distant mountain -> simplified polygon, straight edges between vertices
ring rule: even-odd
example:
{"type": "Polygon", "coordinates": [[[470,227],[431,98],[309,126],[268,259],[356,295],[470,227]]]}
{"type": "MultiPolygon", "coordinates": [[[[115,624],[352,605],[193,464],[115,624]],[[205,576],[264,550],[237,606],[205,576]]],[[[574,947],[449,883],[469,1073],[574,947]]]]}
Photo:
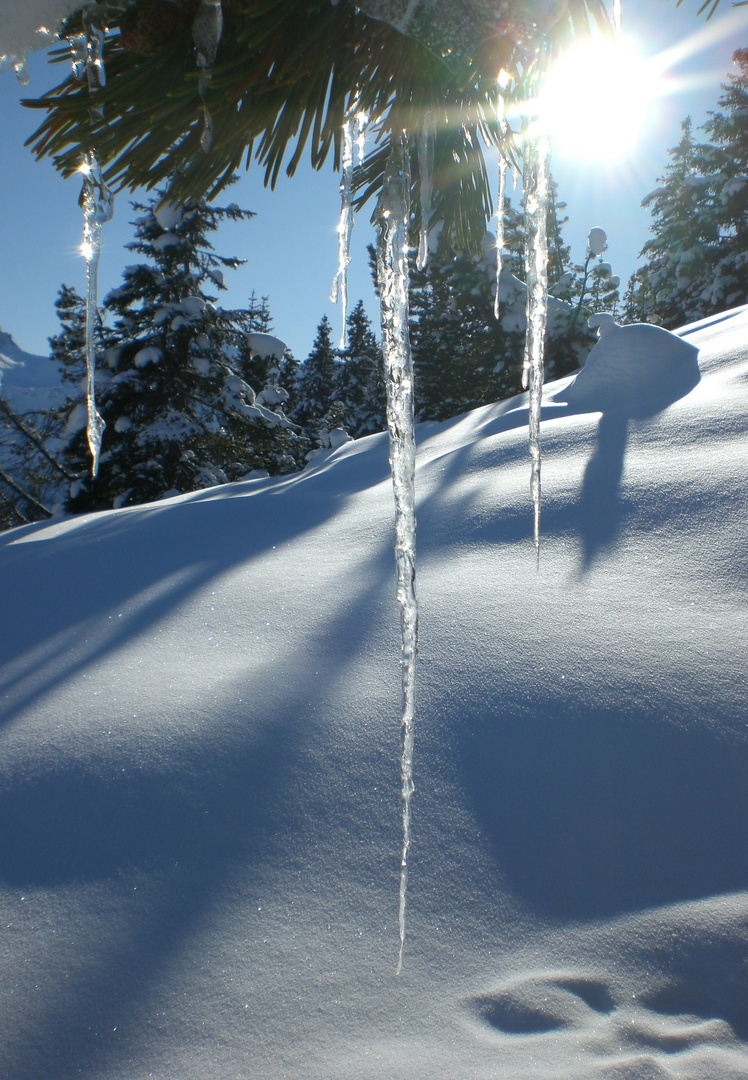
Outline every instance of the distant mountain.
{"type": "Polygon", "coordinates": [[[62,376],[59,366],[50,358],[26,353],[14,340],[12,335],[0,329],[0,396],[4,397],[15,411],[21,413],[43,410],[60,402],[67,392],[62,383],[62,376]]]}

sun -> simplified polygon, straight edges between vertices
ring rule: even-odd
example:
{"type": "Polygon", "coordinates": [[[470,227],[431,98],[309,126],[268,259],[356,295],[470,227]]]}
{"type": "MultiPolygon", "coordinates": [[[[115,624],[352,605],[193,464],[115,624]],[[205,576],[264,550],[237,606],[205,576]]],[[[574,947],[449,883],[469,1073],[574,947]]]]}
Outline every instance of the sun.
{"type": "Polygon", "coordinates": [[[646,60],[628,38],[612,40],[600,39],[579,44],[554,63],[548,72],[541,98],[540,121],[550,136],[555,155],[588,162],[603,159],[608,162],[626,158],[634,151],[658,98],[665,92],[661,66],[654,60],[646,60]]]}

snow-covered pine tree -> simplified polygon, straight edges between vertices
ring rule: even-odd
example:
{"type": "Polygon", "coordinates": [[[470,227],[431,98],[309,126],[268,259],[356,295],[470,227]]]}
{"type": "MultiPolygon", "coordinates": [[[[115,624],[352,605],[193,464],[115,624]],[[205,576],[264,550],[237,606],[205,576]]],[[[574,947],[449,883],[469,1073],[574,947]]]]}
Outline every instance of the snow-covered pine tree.
{"type": "Polygon", "coordinates": [[[251,334],[272,334],[274,328],[268,295],[258,299],[254,289],[249,298],[249,306],[244,312],[236,313],[242,316],[242,325],[247,333],[239,348],[239,369],[242,376],[253,388],[272,386],[282,388],[286,394],[283,405],[284,411],[290,415],[296,404],[298,369],[299,365],[288,348],[284,348],[280,355],[270,354],[265,350],[253,350],[251,346],[251,334]]]}
{"type": "MultiPolygon", "coordinates": [[[[524,252],[524,215],[506,199],[504,209],[504,243],[502,259],[500,318],[496,322],[494,308],[496,254],[494,238],[488,233],[481,257],[471,257],[460,251],[449,251],[443,241],[423,272],[411,267],[411,339],[416,377],[418,418],[440,420],[521,391],[526,307],[524,252]]],[[[548,280],[550,293],[546,366],[547,377],[557,378],[577,368],[596,339],[585,323],[592,303],[588,281],[582,286],[583,268],[570,262],[570,249],[563,241],[564,203],[557,201],[557,187],[552,181],[547,213],[549,244],[548,280]]],[[[597,289],[595,310],[608,310],[617,297],[608,264],[603,264],[595,272],[606,287],[597,289]]]]}
{"type": "Polygon", "coordinates": [[[146,260],[124,269],[123,284],[105,297],[104,310],[114,318],[113,328],[101,331],[105,366],[99,377],[98,407],[106,423],[98,478],[87,476],[88,459],[84,429],[72,435],[65,452],[66,465],[80,477],[71,491],[68,507],[73,512],[139,503],[240,478],[258,467],[273,473],[294,467],[292,426],[280,410],[256,402],[253,388],[235,371],[243,332],[243,312],[226,311],[215,306],[216,292],[225,288],[223,270],[240,265],[241,259],[216,255],[208,238],[223,220],[241,221],[253,216],[234,204],[221,208],[200,200],[181,206],[172,203],[162,189],[146,204],[134,203],[136,240],[128,246],[146,260]]]}
{"type": "Polygon", "coordinates": [[[648,260],[631,278],[626,296],[627,316],[674,327],[746,303],[748,295],[748,50],[740,49],[733,56],[738,73],[729,75],[718,104],[723,111],[711,113],[701,129],[712,141],[698,144],[693,140],[691,118],[683,121],[683,136],[678,147],[670,151],[672,162],[660,186],[642,202],[653,209],[652,236],[641,252],[648,260]]]}
{"type": "Polygon", "coordinates": [[[335,399],[343,405],[342,424],[352,436],[357,437],[385,430],[386,426],[386,394],[384,376],[384,364],[381,348],[373,332],[371,324],[364,308],[363,301],[359,300],[347,318],[347,347],[339,355],[341,360],[336,369],[335,399]]]}
{"type": "Polygon", "coordinates": [[[493,315],[495,279],[495,243],[488,237],[481,258],[443,248],[431,256],[423,272],[412,266],[410,299],[411,329],[410,335],[415,374],[417,420],[443,420],[520,390],[524,335],[524,289],[507,269],[502,272],[502,294],[504,302],[500,322],[493,315]]]}
{"type": "Polygon", "coordinates": [[[630,320],[655,322],[670,328],[704,317],[712,312],[710,298],[705,293],[705,285],[715,265],[719,231],[711,180],[703,169],[712,156],[712,149],[694,142],[691,117],[682,122],[682,136],[678,145],[670,150],[671,161],[659,186],[645,197],[641,205],[650,207],[653,218],[652,235],[640,252],[647,262],[631,276],[625,299],[626,315],[630,320]]]}
{"type": "Polygon", "coordinates": [[[326,314],[318,325],[312,348],[308,357],[299,367],[297,385],[297,405],[292,415],[295,422],[303,428],[310,439],[315,440],[318,432],[335,399],[336,380],[338,364],[337,352],[332,341],[332,328],[326,314]]]}
{"type": "Polygon", "coordinates": [[[714,264],[707,275],[702,292],[712,311],[719,312],[748,302],[748,49],[738,49],[732,56],[738,72],[729,75],[718,103],[722,112],[711,112],[702,130],[710,137],[711,145],[704,153],[704,170],[710,181],[714,215],[719,230],[714,252],[714,264]]]}

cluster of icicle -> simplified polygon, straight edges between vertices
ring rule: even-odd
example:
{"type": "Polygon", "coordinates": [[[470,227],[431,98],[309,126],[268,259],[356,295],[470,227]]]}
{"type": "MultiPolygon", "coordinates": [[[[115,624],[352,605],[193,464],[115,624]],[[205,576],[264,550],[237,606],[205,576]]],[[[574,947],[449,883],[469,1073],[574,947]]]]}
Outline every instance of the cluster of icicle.
{"type": "MultiPolygon", "coordinates": [[[[86,261],[86,282],[85,329],[87,384],[87,436],[92,462],[92,476],[97,477],[104,422],[96,407],[95,388],[95,330],[99,317],[97,298],[102,225],[113,217],[114,202],[112,193],[106,184],[95,151],[90,151],[79,168],[84,180],[82,200],[84,217],[82,252],[86,261]]],[[[90,98],[90,113],[93,121],[98,122],[103,118],[103,111],[96,99],[96,92],[107,84],[104,52],[106,31],[101,6],[92,3],[83,11],[83,31],[69,38],[74,78],[87,82],[90,98]]],[[[203,106],[203,128],[200,147],[207,153],[212,143],[212,122],[205,100],[210,74],[221,38],[223,22],[221,0],[201,0],[192,27],[198,66],[201,72],[199,91],[203,106]]]]}
{"type": "MultiPolygon", "coordinates": [[[[95,328],[99,317],[97,299],[97,283],[101,244],[101,227],[113,217],[114,204],[112,192],[105,183],[95,152],[91,150],[79,168],[84,178],[82,199],[84,218],[82,251],[86,262],[85,343],[87,379],[86,393],[87,409],[87,438],[92,461],[92,476],[97,476],[103,430],[106,424],[96,408],[95,391],[95,328]]],[[[87,82],[90,99],[90,113],[93,121],[100,121],[104,114],[96,99],[96,92],[107,84],[104,54],[105,32],[101,10],[97,4],[92,4],[83,12],[83,31],[69,38],[74,78],[87,82]]]]}
{"type": "MultiPolygon", "coordinates": [[[[413,772],[416,672],[418,649],[418,610],[416,589],[415,435],[413,367],[409,341],[408,258],[411,200],[410,147],[407,131],[395,131],[376,214],[378,227],[377,268],[383,349],[387,378],[387,416],[390,460],[395,504],[396,593],[401,615],[401,655],[403,700],[401,761],[402,837],[399,896],[399,951],[397,972],[401,972],[405,940],[411,800],[414,791],[413,772]]],[[[543,375],[543,352],[547,310],[547,242],[545,217],[548,194],[548,140],[526,128],[523,177],[526,225],[527,328],[523,377],[529,392],[531,484],[536,550],[539,544],[541,455],[539,438],[543,375]]],[[[419,177],[420,231],[416,263],[419,269],[427,267],[432,206],[435,124],[431,113],[425,114],[416,136],[419,177]]],[[[344,129],[339,234],[339,265],[333,289],[333,296],[347,296],[346,276],[350,260],[351,198],[354,127],[349,118],[344,129]]],[[[502,263],[503,217],[507,170],[506,158],[500,154],[499,167],[495,314],[499,315],[499,281],[502,263]]]]}

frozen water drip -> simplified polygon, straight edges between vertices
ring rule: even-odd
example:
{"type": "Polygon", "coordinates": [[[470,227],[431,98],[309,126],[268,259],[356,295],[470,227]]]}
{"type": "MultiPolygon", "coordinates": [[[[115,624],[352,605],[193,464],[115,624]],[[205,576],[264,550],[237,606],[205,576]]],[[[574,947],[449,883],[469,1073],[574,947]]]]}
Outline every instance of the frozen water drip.
{"type": "Polygon", "coordinates": [[[410,845],[410,805],[414,787],[412,775],[415,710],[415,689],[418,642],[418,614],[415,584],[416,567],[415,464],[415,436],[412,359],[408,331],[408,257],[411,183],[407,132],[392,133],[392,145],[377,209],[378,232],[377,273],[380,301],[382,340],[387,376],[387,417],[389,440],[389,455],[395,502],[395,550],[397,581],[397,600],[401,611],[403,712],[402,717],[401,783],[403,832],[399,896],[399,954],[397,972],[401,972],[404,948],[408,857],[410,845]]]}
{"type": "Polygon", "coordinates": [[[436,128],[432,112],[428,109],[421,123],[418,136],[419,201],[420,205],[420,227],[418,253],[416,263],[418,270],[424,270],[428,264],[429,246],[429,228],[432,211],[434,156],[436,128]]]}
{"type": "Polygon", "coordinates": [[[98,161],[92,151],[81,168],[84,175],[83,199],[84,227],[82,251],[86,261],[85,341],[87,380],[86,398],[87,404],[87,437],[92,460],[92,477],[97,476],[102,434],[105,424],[96,407],[95,394],[95,327],[99,317],[97,302],[97,281],[101,242],[101,226],[113,216],[113,196],[103,179],[98,161]]]}
{"type": "Polygon", "coordinates": [[[547,236],[546,217],[549,194],[549,141],[545,134],[535,131],[528,125],[525,129],[523,179],[525,222],[525,265],[527,292],[526,327],[523,373],[523,387],[529,390],[529,443],[531,463],[531,479],[530,484],[533,509],[533,528],[536,551],[539,560],[541,491],[541,462],[540,425],[542,398],[544,347],[547,318],[547,236]]]}

